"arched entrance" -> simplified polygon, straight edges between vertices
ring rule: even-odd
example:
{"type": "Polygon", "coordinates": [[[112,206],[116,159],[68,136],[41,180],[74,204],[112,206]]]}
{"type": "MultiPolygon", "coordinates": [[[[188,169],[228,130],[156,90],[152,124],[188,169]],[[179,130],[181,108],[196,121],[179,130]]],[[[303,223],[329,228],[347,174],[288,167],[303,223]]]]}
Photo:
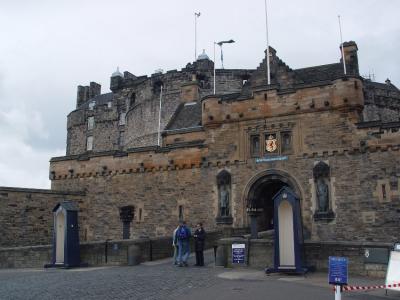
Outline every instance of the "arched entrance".
{"type": "MultiPolygon", "coordinates": [[[[244,194],[245,208],[251,208],[258,212],[257,223],[258,231],[262,231],[274,229],[274,205],[273,198],[281,188],[286,187],[290,188],[297,197],[301,200],[301,192],[299,186],[294,178],[284,171],[271,169],[273,170],[266,170],[259,173],[251,179],[247,185],[244,194]]],[[[245,220],[247,220],[247,225],[249,225],[249,220],[247,212],[245,212],[245,220]]]]}

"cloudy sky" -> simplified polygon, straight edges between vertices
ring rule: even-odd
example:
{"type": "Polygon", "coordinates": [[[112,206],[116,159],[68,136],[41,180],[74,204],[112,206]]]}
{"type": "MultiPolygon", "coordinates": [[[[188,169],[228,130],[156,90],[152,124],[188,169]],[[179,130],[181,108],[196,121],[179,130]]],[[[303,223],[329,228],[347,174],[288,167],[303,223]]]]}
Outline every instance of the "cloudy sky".
{"type": "MultiPolygon", "coordinates": [[[[262,59],[265,46],[265,27],[264,0],[203,0],[199,1],[185,0],[116,0],[112,1],[92,0],[0,0],[0,186],[10,186],[48,188],[48,162],[50,157],[63,155],[65,151],[66,129],[66,116],[75,106],[77,84],[87,85],[91,80],[102,84],[102,92],[109,92],[109,75],[120,65],[121,72],[127,70],[136,75],[149,75],[159,68],[166,70],[181,68],[194,59],[194,12],[202,12],[198,22],[198,53],[204,48],[212,59],[213,41],[233,38],[237,43],[224,47],[225,68],[256,68],[262,59]]],[[[400,23],[398,19],[400,0],[269,0],[270,43],[278,51],[277,55],[293,68],[337,62],[340,58],[337,14],[342,16],[344,40],[354,40],[358,43],[361,74],[374,74],[377,81],[383,81],[389,77],[395,85],[400,86],[400,23]]]]}

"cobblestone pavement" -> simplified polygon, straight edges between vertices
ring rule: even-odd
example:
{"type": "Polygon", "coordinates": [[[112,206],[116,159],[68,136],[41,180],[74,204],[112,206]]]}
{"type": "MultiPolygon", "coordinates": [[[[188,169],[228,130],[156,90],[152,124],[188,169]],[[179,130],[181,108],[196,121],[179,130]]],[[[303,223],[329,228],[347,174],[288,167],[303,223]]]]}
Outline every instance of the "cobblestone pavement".
{"type": "MultiPolygon", "coordinates": [[[[170,260],[146,263],[133,267],[105,267],[74,269],[69,270],[49,269],[0,270],[0,299],[188,299],[192,300],[199,299],[227,299],[231,300],[238,299],[308,299],[334,299],[333,294],[325,282],[325,274],[307,278],[299,277],[265,276],[261,271],[244,269],[240,270],[230,270],[212,267],[212,256],[210,251],[205,258],[209,267],[201,268],[192,266],[180,268],[172,265],[170,260]]],[[[382,295],[372,294],[353,294],[342,298],[344,299],[400,299],[396,296],[383,298],[383,291],[382,295]]]]}

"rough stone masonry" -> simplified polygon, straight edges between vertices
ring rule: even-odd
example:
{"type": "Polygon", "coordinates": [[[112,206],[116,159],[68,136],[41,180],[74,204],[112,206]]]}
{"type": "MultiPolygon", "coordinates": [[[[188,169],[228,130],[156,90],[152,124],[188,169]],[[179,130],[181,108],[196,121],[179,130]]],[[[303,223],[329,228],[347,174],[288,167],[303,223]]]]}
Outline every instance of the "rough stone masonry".
{"type": "Polygon", "coordinates": [[[0,246],[12,246],[49,243],[52,236],[52,220],[49,215],[55,202],[65,197],[79,205],[81,240],[89,241],[122,238],[123,228],[120,213],[122,207],[131,207],[134,216],[129,228],[131,237],[149,236],[154,237],[170,235],[180,218],[187,220],[191,225],[201,221],[208,230],[238,230],[249,227],[249,208],[260,212],[257,219],[259,231],[273,228],[273,195],[283,187],[290,187],[300,199],[304,239],[312,241],[351,241],[392,242],[399,239],[400,209],[400,90],[388,80],[382,84],[359,76],[356,42],[345,42],[344,55],[348,73],[344,75],[342,61],[326,65],[293,70],[278,57],[274,49],[270,48],[271,84],[267,85],[266,56],[257,68],[235,70],[217,69],[214,94],[213,62],[205,55],[182,69],[142,76],[116,71],[111,75],[110,93],[102,94],[98,83],[78,87],[76,109],[69,114],[66,156],[52,158],[50,165],[51,193],[42,191],[31,192],[0,188],[0,246]],[[228,205],[227,215],[221,211],[221,196],[228,205]],[[158,145],[158,122],[160,117],[161,141],[158,145]]]}

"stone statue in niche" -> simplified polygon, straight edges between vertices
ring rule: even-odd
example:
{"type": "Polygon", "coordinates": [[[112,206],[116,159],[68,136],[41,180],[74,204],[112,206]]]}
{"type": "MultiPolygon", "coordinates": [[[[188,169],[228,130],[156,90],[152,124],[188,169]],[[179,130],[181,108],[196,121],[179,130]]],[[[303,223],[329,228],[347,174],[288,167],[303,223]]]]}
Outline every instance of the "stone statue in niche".
{"type": "Polygon", "coordinates": [[[322,220],[329,221],[333,220],[335,216],[331,208],[332,207],[331,203],[329,186],[330,182],[330,167],[325,162],[319,161],[315,166],[313,170],[313,174],[315,186],[316,204],[317,208],[314,215],[314,220],[319,221],[317,220],[322,220]]]}
{"type": "Polygon", "coordinates": [[[329,189],[323,178],[318,178],[316,184],[316,192],[318,203],[318,211],[321,212],[328,212],[329,208],[329,189]]]}
{"type": "Polygon", "coordinates": [[[233,219],[231,215],[231,176],[229,172],[223,169],[217,176],[218,196],[218,214],[216,220],[217,224],[232,224],[233,219]]]}
{"type": "Polygon", "coordinates": [[[229,191],[226,185],[222,185],[220,188],[220,216],[228,216],[230,215],[229,206],[230,198],[229,191]]]}

